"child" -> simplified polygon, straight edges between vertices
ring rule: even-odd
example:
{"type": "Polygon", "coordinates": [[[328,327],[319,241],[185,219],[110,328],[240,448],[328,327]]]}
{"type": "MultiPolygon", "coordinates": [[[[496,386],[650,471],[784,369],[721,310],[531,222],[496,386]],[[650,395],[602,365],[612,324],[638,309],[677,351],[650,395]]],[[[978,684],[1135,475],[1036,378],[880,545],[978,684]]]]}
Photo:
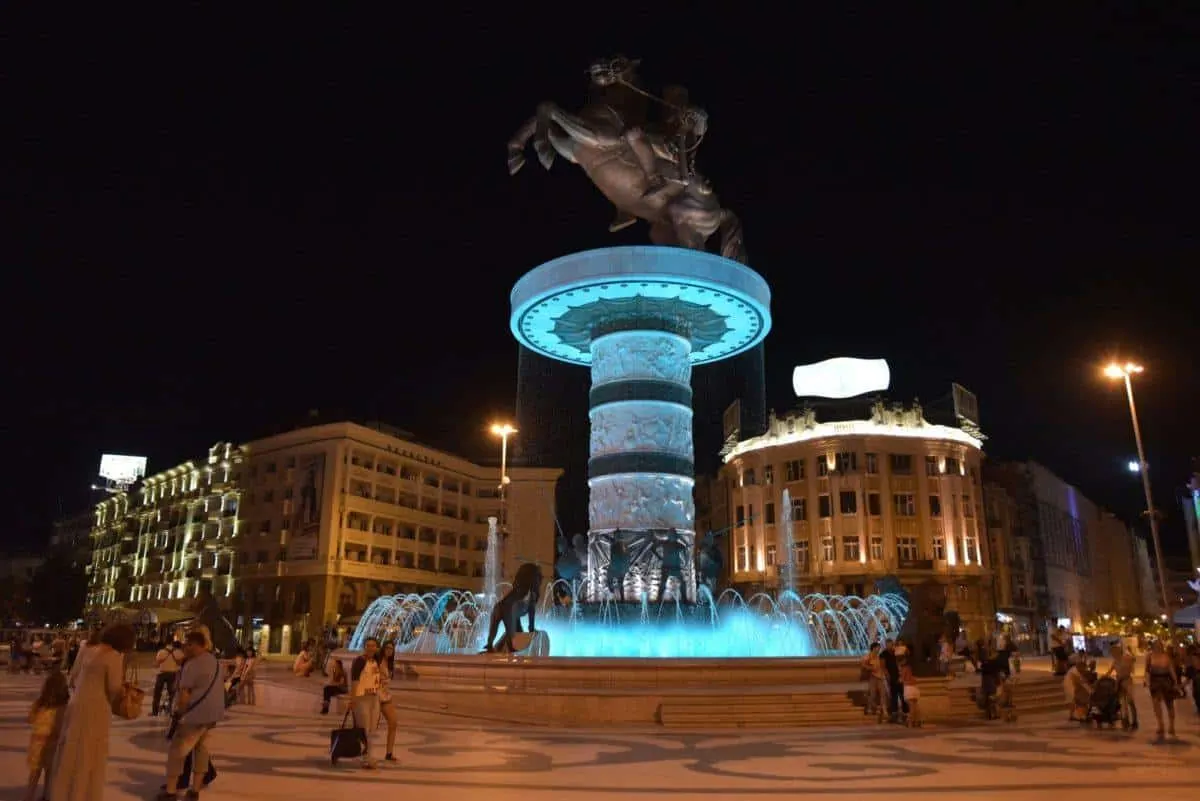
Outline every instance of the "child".
{"type": "Polygon", "coordinates": [[[46,777],[45,792],[49,792],[49,772],[53,761],[63,710],[70,699],[66,675],[56,669],[47,675],[40,694],[29,713],[29,721],[32,727],[27,759],[30,772],[26,801],[34,801],[38,784],[44,772],[46,777]]]}
{"type": "Polygon", "coordinates": [[[909,663],[906,659],[900,666],[900,681],[903,688],[904,703],[908,706],[907,725],[911,727],[919,727],[922,723],[919,701],[920,693],[916,678],[909,663]]]}

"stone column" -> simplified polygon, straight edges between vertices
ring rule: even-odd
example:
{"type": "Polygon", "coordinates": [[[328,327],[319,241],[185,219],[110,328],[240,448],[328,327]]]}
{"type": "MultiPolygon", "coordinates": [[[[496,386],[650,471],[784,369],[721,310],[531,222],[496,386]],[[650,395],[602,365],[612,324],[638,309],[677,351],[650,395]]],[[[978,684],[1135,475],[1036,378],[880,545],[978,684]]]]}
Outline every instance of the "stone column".
{"type": "Polygon", "coordinates": [[[665,596],[693,603],[697,594],[694,560],[694,466],[690,342],[686,337],[663,330],[619,330],[594,336],[592,343],[590,412],[588,601],[602,601],[612,590],[624,601],[659,600],[665,596]]]}

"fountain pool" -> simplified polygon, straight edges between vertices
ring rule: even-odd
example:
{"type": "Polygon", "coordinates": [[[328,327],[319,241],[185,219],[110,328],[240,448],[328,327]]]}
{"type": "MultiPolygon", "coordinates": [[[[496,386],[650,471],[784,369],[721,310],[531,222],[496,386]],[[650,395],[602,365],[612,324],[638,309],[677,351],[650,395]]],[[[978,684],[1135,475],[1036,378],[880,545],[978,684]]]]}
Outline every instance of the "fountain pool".
{"type": "MultiPolygon", "coordinates": [[[[746,598],[729,589],[715,598],[702,587],[698,604],[605,601],[597,604],[578,603],[578,589],[560,580],[545,587],[536,617],[536,628],[549,634],[550,657],[619,658],[736,658],[846,656],[862,653],[870,642],[898,632],[908,611],[907,600],[899,595],[848,596],[815,594],[801,596],[785,590],[778,598],[762,593],[746,598]]],[[[491,597],[467,592],[447,591],[439,593],[398,595],[375,599],[364,613],[348,646],[358,650],[367,637],[396,642],[399,652],[451,655],[478,654],[484,647],[490,621],[491,597]]]]}

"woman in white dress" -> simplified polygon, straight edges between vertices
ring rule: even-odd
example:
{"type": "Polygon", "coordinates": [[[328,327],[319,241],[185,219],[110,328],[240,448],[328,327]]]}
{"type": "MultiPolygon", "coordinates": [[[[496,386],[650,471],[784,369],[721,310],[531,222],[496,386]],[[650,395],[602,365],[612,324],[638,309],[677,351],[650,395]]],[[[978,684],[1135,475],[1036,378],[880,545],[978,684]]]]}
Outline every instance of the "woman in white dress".
{"type": "Polygon", "coordinates": [[[105,629],[98,644],[81,651],[72,672],[72,695],[64,713],[48,795],[55,801],[103,801],[105,795],[106,771],[113,704],[123,693],[125,656],[132,650],[135,642],[135,632],[128,624],[115,624],[105,629]]]}

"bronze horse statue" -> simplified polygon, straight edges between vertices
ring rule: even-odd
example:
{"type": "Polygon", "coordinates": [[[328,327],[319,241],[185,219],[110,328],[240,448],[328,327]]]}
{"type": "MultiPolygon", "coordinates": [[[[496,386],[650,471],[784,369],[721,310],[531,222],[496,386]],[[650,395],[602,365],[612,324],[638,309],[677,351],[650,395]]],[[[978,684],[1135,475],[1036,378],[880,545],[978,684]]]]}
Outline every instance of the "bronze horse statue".
{"type": "Polygon", "coordinates": [[[615,232],[641,218],[650,224],[650,239],[654,244],[704,250],[709,237],[721,232],[720,255],[743,263],[746,259],[741,225],[736,215],[721,206],[711,186],[690,166],[690,154],[707,130],[707,114],[680,102],[685,91],[675,87],[673,102],[652,97],[637,87],[636,61],[618,57],[591,65],[593,99],[575,115],[550,102],[539,103],[535,115],[526,121],[508,142],[508,170],[513,175],[525,165],[525,150],[532,139],[534,151],[543,167],[550,170],[556,154],[581,167],[592,182],[617,209],[617,218],[609,229],[615,232]],[[664,126],[643,126],[645,99],[653,99],[669,109],[664,126]]]}

